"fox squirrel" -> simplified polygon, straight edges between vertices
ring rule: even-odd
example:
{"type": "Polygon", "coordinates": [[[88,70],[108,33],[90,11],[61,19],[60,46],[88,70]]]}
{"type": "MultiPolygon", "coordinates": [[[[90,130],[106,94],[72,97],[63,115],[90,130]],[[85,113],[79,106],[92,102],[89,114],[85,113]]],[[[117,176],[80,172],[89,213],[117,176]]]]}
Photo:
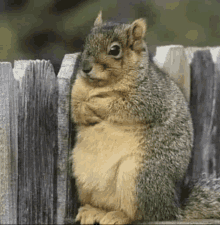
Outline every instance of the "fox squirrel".
{"type": "Polygon", "coordinates": [[[75,177],[81,206],[75,219],[82,224],[126,224],[136,221],[152,221],[169,220],[181,218],[220,218],[220,194],[213,192],[212,204],[204,208],[204,200],[207,195],[206,190],[195,186],[188,199],[188,203],[182,211],[182,185],[191,156],[193,141],[193,130],[192,121],[188,105],[182,93],[169,75],[162,71],[150,60],[146,44],[144,40],[146,29],[146,23],[144,19],[137,19],[131,24],[122,24],[107,22],[103,24],[101,12],[100,12],[86,41],[81,57],[81,65],[77,73],[76,79],[71,92],[71,109],[72,118],[77,127],[77,141],[71,157],[73,164],[73,173],[75,177]]]}

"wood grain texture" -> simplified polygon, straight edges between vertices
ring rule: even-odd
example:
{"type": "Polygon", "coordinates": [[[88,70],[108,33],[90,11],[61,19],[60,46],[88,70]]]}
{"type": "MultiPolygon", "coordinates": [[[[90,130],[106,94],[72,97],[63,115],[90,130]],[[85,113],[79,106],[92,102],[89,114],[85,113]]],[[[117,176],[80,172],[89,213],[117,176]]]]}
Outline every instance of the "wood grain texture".
{"type": "Polygon", "coordinates": [[[57,110],[58,94],[55,74],[54,74],[52,66],[49,61],[42,60],[30,61],[16,61],[14,71],[19,82],[18,101],[18,190],[17,223],[22,224],[38,224],[42,223],[51,224],[55,224],[57,216],[57,152],[58,148],[57,121],[57,110]]]}
{"type": "Polygon", "coordinates": [[[219,77],[217,68],[213,61],[212,56],[209,50],[195,51],[192,61],[191,68],[191,77],[192,81],[191,86],[191,101],[190,105],[193,122],[194,130],[194,146],[193,151],[192,162],[191,175],[193,179],[197,179],[203,176],[207,177],[212,176],[216,177],[217,173],[216,168],[217,170],[216,164],[217,165],[216,153],[219,152],[218,135],[217,130],[219,133],[219,110],[217,113],[217,108],[219,108],[218,92],[219,82],[219,77]]]}
{"type": "Polygon", "coordinates": [[[12,224],[16,223],[17,195],[17,150],[16,146],[17,144],[15,136],[16,134],[16,113],[15,109],[16,85],[12,71],[11,63],[0,63],[0,224],[12,224]]]}
{"type": "Polygon", "coordinates": [[[69,157],[71,153],[74,143],[74,127],[71,121],[70,108],[70,94],[72,82],[74,82],[75,74],[78,67],[78,59],[79,53],[73,54],[65,55],[58,76],[59,97],[58,104],[58,137],[59,139],[58,144],[59,148],[58,153],[58,190],[58,224],[62,224],[64,222],[64,218],[75,218],[77,212],[78,206],[77,195],[74,178],[72,176],[72,171],[71,166],[69,162],[69,157]]]}

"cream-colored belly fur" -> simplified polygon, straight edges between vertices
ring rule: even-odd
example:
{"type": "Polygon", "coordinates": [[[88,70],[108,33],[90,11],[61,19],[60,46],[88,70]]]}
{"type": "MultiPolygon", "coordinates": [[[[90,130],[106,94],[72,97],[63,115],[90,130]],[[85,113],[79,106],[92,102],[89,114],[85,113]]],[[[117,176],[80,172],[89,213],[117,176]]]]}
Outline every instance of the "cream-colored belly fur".
{"type": "Polygon", "coordinates": [[[142,137],[142,133],[140,125],[124,126],[114,125],[107,122],[103,122],[94,126],[88,127],[80,127],[79,129],[76,146],[73,151],[73,169],[78,188],[80,201],[84,204],[90,204],[96,207],[102,208],[106,210],[123,210],[131,217],[133,217],[136,210],[135,193],[135,179],[141,164],[142,157],[141,156],[143,153],[141,149],[142,137]]]}

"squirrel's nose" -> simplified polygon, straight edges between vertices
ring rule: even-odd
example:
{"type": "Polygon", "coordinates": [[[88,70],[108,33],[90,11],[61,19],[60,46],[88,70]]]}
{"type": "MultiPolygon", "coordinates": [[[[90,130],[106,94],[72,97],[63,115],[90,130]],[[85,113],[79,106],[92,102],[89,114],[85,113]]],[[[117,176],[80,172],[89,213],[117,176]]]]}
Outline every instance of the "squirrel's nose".
{"type": "Polygon", "coordinates": [[[88,60],[84,60],[83,63],[83,69],[82,67],[83,72],[88,73],[92,70],[92,65],[90,61],[88,60]]]}

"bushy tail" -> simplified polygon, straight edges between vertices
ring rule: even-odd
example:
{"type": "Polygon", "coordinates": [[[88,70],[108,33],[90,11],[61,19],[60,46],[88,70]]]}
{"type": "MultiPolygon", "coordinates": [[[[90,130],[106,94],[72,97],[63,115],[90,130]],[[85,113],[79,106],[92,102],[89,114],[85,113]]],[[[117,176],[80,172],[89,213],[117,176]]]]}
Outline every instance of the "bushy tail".
{"type": "Polygon", "coordinates": [[[184,185],[181,195],[182,200],[183,198],[187,196],[183,202],[182,208],[180,210],[178,217],[178,219],[188,220],[189,219],[220,219],[220,178],[211,177],[207,178],[203,177],[198,181],[191,181],[184,185]]]}

